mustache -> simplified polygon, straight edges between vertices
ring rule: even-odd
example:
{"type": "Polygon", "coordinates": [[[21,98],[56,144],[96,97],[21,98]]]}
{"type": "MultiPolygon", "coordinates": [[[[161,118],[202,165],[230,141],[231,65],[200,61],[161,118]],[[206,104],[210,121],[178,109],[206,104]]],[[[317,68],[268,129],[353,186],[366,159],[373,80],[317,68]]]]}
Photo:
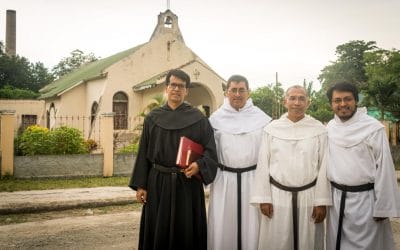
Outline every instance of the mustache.
{"type": "Polygon", "coordinates": [[[348,106],[343,106],[345,107],[338,107],[338,110],[353,110],[352,107],[348,106]]]}

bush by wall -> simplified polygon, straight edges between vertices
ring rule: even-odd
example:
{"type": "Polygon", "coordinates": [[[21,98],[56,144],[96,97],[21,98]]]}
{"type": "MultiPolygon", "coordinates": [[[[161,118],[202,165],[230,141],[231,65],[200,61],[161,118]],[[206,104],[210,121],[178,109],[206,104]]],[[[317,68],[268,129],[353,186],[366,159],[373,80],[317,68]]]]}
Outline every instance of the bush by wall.
{"type": "Polygon", "coordinates": [[[50,139],[53,146],[52,153],[55,154],[75,154],[88,153],[88,149],[83,138],[81,131],[75,128],[66,127],[65,125],[61,127],[57,128],[50,132],[50,139]]]}
{"type": "Polygon", "coordinates": [[[25,129],[25,130],[20,136],[17,140],[18,147],[18,151],[23,155],[35,155],[48,154],[51,150],[50,132],[47,128],[41,127],[37,125],[32,125],[25,129]]]}
{"type": "Polygon", "coordinates": [[[117,151],[117,153],[132,153],[137,154],[138,152],[139,143],[137,141],[136,143],[132,143],[127,145],[128,146],[125,146],[117,151]]]}
{"type": "Polygon", "coordinates": [[[28,127],[20,136],[17,140],[18,148],[17,152],[19,152],[23,155],[38,155],[65,154],[75,154],[88,153],[89,151],[88,147],[83,138],[82,134],[79,130],[75,128],[71,128],[64,126],[55,129],[50,132],[47,128],[41,127],[37,125],[33,125],[28,127]]]}

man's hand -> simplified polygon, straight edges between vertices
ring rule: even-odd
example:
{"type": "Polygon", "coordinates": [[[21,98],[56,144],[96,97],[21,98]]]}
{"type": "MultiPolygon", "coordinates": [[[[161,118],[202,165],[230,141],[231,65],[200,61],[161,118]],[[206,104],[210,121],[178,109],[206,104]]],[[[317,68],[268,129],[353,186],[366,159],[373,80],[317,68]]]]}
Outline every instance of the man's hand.
{"type": "Polygon", "coordinates": [[[263,214],[269,218],[272,218],[273,212],[273,205],[270,203],[263,203],[259,205],[261,206],[260,207],[262,214],[263,214]]]}
{"type": "Polygon", "coordinates": [[[199,167],[197,163],[195,162],[192,163],[183,171],[184,173],[187,178],[191,178],[194,174],[195,175],[199,173],[199,167]]]}
{"type": "Polygon", "coordinates": [[[140,202],[143,206],[147,201],[147,191],[141,188],[138,188],[136,192],[136,197],[138,202],[140,202]]]}
{"type": "Polygon", "coordinates": [[[314,208],[313,206],[312,219],[314,219],[314,223],[320,223],[325,219],[326,215],[326,206],[315,206],[314,208]]]}

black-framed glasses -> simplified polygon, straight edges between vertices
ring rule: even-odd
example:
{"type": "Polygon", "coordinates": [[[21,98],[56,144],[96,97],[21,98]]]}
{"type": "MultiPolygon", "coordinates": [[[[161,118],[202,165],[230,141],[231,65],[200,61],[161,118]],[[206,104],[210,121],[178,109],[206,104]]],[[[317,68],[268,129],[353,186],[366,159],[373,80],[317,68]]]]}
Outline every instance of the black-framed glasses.
{"type": "Polygon", "coordinates": [[[243,94],[248,92],[248,90],[244,88],[231,88],[233,89],[229,89],[228,92],[231,93],[236,94],[240,93],[238,94],[243,94]]]}
{"type": "Polygon", "coordinates": [[[182,90],[186,88],[186,84],[179,84],[175,83],[171,83],[167,85],[169,86],[168,87],[174,90],[182,90]]]}
{"type": "Polygon", "coordinates": [[[354,98],[350,96],[346,96],[348,97],[340,98],[336,98],[332,100],[332,103],[337,104],[341,104],[342,102],[346,103],[346,104],[351,102],[354,101],[354,98]]]}

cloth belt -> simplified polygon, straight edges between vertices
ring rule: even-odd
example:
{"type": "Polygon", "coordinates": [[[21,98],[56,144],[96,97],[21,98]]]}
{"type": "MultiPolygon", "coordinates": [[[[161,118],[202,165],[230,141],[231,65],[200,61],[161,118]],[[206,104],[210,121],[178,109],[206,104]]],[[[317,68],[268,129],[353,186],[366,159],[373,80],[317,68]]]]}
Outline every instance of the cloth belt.
{"type": "Polygon", "coordinates": [[[299,249],[299,245],[298,224],[298,216],[297,207],[298,209],[297,202],[298,192],[306,190],[316,185],[317,179],[317,178],[313,181],[310,183],[303,186],[297,187],[292,187],[286,186],[281,184],[275,180],[270,175],[270,183],[278,188],[282,190],[287,191],[292,193],[292,208],[293,228],[294,246],[294,250],[298,250],[299,249]]]}
{"type": "Polygon", "coordinates": [[[181,173],[182,169],[178,167],[167,167],[157,164],[153,163],[153,168],[163,173],[170,173],[171,175],[171,197],[170,224],[169,249],[172,249],[172,245],[174,237],[174,228],[175,220],[176,192],[176,188],[177,174],[181,173]]]}
{"type": "Polygon", "coordinates": [[[344,215],[345,205],[346,196],[347,192],[359,192],[368,191],[374,189],[374,183],[369,183],[361,185],[355,186],[349,186],[338,184],[334,182],[330,182],[333,187],[342,191],[340,203],[339,221],[338,225],[338,229],[336,243],[336,250],[340,250],[341,241],[342,227],[344,215]]]}
{"type": "Polygon", "coordinates": [[[228,167],[222,164],[219,164],[218,167],[223,171],[237,173],[237,192],[238,196],[237,205],[237,219],[238,223],[237,228],[237,242],[238,250],[241,250],[241,238],[242,240],[241,233],[241,174],[245,172],[251,171],[256,169],[257,165],[249,166],[251,167],[241,168],[234,168],[228,167]]]}

